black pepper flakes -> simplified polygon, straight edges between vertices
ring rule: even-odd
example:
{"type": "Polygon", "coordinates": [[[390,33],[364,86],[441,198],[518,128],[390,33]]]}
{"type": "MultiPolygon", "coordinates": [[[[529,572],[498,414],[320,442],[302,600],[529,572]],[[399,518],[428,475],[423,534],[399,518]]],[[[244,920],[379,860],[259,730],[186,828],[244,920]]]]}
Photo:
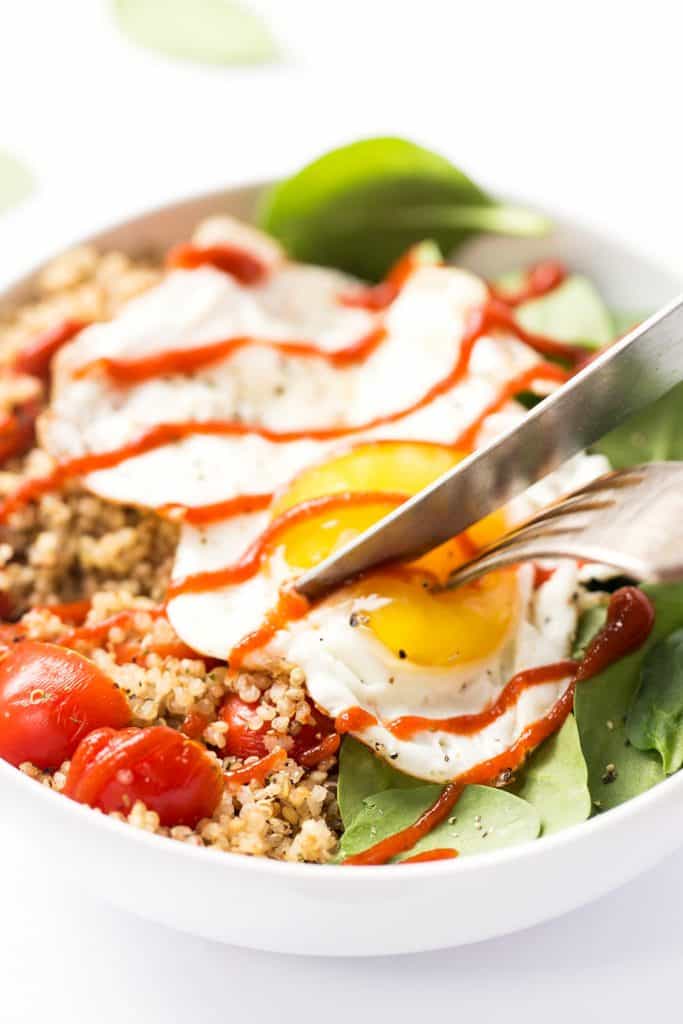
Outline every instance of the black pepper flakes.
{"type": "Polygon", "coordinates": [[[617,780],[618,774],[617,767],[612,763],[608,763],[601,777],[602,784],[610,784],[617,780]]]}
{"type": "Polygon", "coordinates": [[[404,659],[408,656],[407,655],[406,651],[403,649],[399,649],[398,651],[398,655],[400,659],[404,659]]]}

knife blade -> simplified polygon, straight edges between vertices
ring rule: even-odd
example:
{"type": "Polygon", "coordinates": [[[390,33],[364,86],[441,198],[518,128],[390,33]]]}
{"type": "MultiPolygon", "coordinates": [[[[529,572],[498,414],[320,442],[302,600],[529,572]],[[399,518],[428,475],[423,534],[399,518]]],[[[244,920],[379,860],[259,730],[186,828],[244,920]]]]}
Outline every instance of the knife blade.
{"type": "Polygon", "coordinates": [[[389,562],[414,559],[455,536],[501,506],[564,463],[571,456],[594,443],[633,414],[663,395],[683,379],[683,294],[610,346],[548,397],[537,404],[516,427],[470,455],[338,551],[301,576],[296,583],[296,590],[313,601],[340,583],[378,565],[389,562]]]}

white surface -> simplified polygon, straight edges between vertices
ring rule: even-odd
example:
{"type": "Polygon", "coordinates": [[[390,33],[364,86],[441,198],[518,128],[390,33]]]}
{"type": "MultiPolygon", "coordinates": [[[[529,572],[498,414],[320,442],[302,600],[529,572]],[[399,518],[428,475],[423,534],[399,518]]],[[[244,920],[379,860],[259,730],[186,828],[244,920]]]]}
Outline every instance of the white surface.
{"type": "MultiPolygon", "coordinates": [[[[364,134],[400,132],[439,147],[483,181],[569,211],[634,241],[654,255],[683,264],[680,132],[680,32],[673,4],[663,0],[642,4],[453,3],[423,0],[418,4],[270,0],[278,28],[293,54],[290,65],[236,72],[174,64],[128,47],[111,28],[100,0],[0,0],[0,143],[26,157],[41,181],[37,199],[0,221],[0,276],[7,278],[64,238],[175,194],[280,172],[338,141],[364,134]]],[[[59,866],[17,863],[10,837],[0,859],[2,1021],[116,1021],[221,1020],[247,1009],[254,1024],[283,1015],[285,1020],[320,1010],[328,1021],[386,1019],[411,1022],[423,1010],[489,1019],[571,1021],[580,1013],[629,1022],[679,1003],[683,855],[589,908],[521,935],[451,952],[385,961],[309,961],[228,949],[184,937],[74,897],[59,887],[59,866]]]]}

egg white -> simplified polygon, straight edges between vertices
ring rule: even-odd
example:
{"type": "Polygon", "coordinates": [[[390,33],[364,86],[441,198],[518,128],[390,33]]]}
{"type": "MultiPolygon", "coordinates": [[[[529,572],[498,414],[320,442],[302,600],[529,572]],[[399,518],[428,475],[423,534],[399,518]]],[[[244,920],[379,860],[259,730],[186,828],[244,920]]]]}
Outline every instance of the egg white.
{"type": "MultiPolygon", "coordinates": [[[[469,312],[486,298],[486,285],[472,274],[450,267],[423,267],[414,272],[394,303],[382,315],[344,306],[338,296],[355,282],[334,271],[288,263],[271,241],[220,218],[205,227],[198,244],[245,239],[272,270],[265,282],[248,288],[210,267],[170,273],[160,285],[132,302],[112,322],[87,328],[56,359],[52,400],[39,428],[44,446],[60,459],[114,449],[159,423],[236,419],[275,431],[357,426],[410,406],[451,371],[467,328],[469,312]],[[192,374],[173,374],[121,389],[100,373],[79,380],[73,375],[80,366],[103,357],[127,359],[243,335],[268,340],[310,341],[328,352],[346,347],[383,324],[386,340],[360,365],[333,368],[327,362],[250,347],[192,374]]],[[[576,567],[568,562],[535,591],[528,566],[518,570],[519,613],[498,648],[482,661],[430,669],[397,658],[367,629],[348,625],[353,608],[343,590],[279,633],[245,664],[261,667],[283,663],[303,667],[312,700],[331,716],[359,706],[377,716],[378,724],[357,734],[398,768],[418,777],[443,782],[512,746],[526,726],[546,714],[564,690],[567,680],[530,688],[494,723],[471,737],[425,731],[398,742],[385,724],[404,713],[440,718],[481,711],[490,705],[516,671],[567,657],[576,623],[576,567]]],[[[107,499],[155,508],[168,504],[196,506],[282,489],[302,469],[348,448],[349,439],[275,442],[252,433],[238,436],[191,436],[85,477],[86,487],[107,499]]],[[[385,438],[452,443],[497,397],[505,383],[539,362],[539,355],[513,337],[499,331],[476,342],[465,379],[421,409],[353,435],[354,444],[385,438]]],[[[167,614],[180,637],[200,653],[224,659],[246,634],[256,629],[295,570],[276,553],[257,575],[241,584],[171,598],[167,614]]],[[[201,528],[183,525],[173,572],[174,579],[235,564],[266,527],[270,513],[260,511],[201,528]]],[[[609,468],[601,457],[580,456],[511,504],[507,516],[512,523],[609,468]]],[[[521,420],[525,412],[513,400],[485,421],[477,440],[480,445],[521,420]]]]}

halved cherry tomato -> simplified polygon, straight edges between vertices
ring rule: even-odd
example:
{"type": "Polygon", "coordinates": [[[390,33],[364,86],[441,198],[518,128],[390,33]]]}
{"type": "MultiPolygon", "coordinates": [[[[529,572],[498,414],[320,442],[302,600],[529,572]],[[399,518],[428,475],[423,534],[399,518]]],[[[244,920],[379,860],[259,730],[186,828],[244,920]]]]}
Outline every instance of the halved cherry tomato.
{"type": "Polygon", "coordinates": [[[72,799],[100,809],[107,813],[115,811],[128,813],[136,801],[141,800],[147,808],[156,812],[164,826],[185,825],[194,827],[200,819],[211,816],[219,802],[224,788],[223,771],[203,746],[189,739],[176,730],[160,725],[142,729],[134,728],[119,730],[104,728],[94,731],[81,742],[73,757],[64,790],[72,799]]]}
{"type": "Polygon", "coordinates": [[[126,696],[92,661],[79,654],[56,645],[24,639],[11,645],[7,653],[0,661],[0,756],[14,765],[29,761],[41,769],[55,768],[72,755],[79,743],[91,730],[104,725],[122,727],[130,723],[130,707],[126,696]]]}
{"type": "MultiPolygon", "coordinates": [[[[264,739],[269,727],[268,722],[256,730],[250,729],[248,724],[253,714],[255,706],[242,701],[236,694],[232,694],[224,701],[219,715],[229,726],[225,745],[220,752],[224,756],[228,755],[244,758],[255,756],[261,758],[268,752],[264,739]]],[[[334,732],[334,721],[313,706],[311,710],[313,721],[302,726],[300,730],[293,738],[293,745],[287,755],[297,761],[307,752],[319,746],[324,738],[334,732]]]]}
{"type": "Polygon", "coordinates": [[[68,318],[25,344],[15,358],[15,368],[20,372],[32,375],[47,383],[49,379],[52,360],[61,347],[74,338],[84,327],[88,326],[87,322],[68,318]]]}
{"type": "Polygon", "coordinates": [[[25,454],[32,446],[35,440],[35,423],[41,407],[40,403],[37,399],[33,398],[16,407],[13,411],[0,419],[0,465],[12,458],[25,454]]]}

